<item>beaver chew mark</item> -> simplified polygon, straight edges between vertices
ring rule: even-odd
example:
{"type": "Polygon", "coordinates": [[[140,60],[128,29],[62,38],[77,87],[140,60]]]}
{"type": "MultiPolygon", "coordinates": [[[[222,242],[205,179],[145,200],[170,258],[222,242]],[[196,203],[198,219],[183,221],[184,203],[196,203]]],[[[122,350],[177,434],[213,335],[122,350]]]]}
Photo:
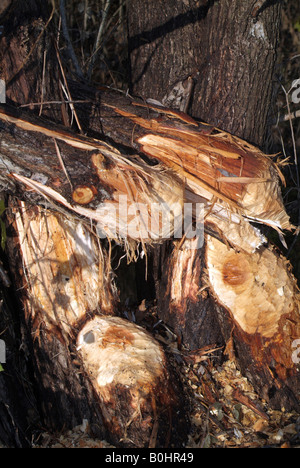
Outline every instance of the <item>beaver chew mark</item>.
{"type": "Polygon", "coordinates": [[[248,270],[247,266],[243,260],[237,256],[232,257],[224,263],[222,273],[223,281],[229,285],[233,286],[237,286],[241,285],[247,281],[248,277],[248,270]]]}
{"type": "Polygon", "coordinates": [[[102,339],[102,346],[105,347],[112,345],[117,347],[124,348],[124,346],[133,344],[134,338],[133,334],[125,329],[126,328],[116,326],[118,327],[111,326],[113,327],[109,327],[102,339]]]}

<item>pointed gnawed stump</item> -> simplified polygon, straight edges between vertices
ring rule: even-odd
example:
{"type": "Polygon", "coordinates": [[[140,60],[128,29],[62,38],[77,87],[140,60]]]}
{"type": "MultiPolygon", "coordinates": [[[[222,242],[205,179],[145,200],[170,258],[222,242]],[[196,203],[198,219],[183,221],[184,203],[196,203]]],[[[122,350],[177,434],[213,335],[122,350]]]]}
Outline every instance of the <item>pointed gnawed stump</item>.
{"type": "MultiPolygon", "coordinates": [[[[137,447],[158,447],[169,446],[172,438],[174,444],[174,432],[178,431],[178,423],[181,419],[180,414],[184,406],[183,396],[179,399],[174,386],[175,382],[170,378],[166,357],[160,344],[148,333],[142,328],[119,317],[109,317],[98,316],[87,322],[80,332],[77,339],[77,348],[82,359],[83,365],[93,384],[94,390],[98,397],[105,422],[115,442],[137,447]]],[[[181,436],[184,440],[184,431],[182,426],[181,436]]]]}

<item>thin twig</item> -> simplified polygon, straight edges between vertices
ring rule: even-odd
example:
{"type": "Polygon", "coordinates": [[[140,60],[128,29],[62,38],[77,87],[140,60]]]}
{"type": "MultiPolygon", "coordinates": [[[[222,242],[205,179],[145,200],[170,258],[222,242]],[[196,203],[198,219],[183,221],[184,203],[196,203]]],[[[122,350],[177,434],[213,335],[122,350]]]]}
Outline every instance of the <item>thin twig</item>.
{"type": "Polygon", "coordinates": [[[44,105],[42,106],[49,105],[55,105],[68,104],[87,103],[91,103],[94,101],[88,100],[75,100],[69,101],[70,100],[45,101],[37,102],[35,103],[23,104],[18,107],[22,108],[34,106],[39,106],[44,105]]]}
{"type": "Polygon", "coordinates": [[[62,75],[64,80],[66,90],[65,93],[71,109],[74,115],[80,133],[82,133],[82,128],[79,121],[75,108],[71,102],[72,102],[72,98],[70,93],[67,81],[62,64],[58,48],[57,44],[55,42],[56,54],[57,52],[57,57],[62,75]]]}
{"type": "MultiPolygon", "coordinates": [[[[288,120],[290,125],[292,141],[293,144],[294,160],[296,170],[297,192],[297,197],[298,203],[300,200],[300,181],[299,179],[298,160],[294,132],[289,102],[288,95],[290,93],[285,90],[284,86],[281,85],[282,88],[285,94],[288,113],[288,120]]],[[[288,258],[290,254],[293,249],[296,242],[298,238],[299,232],[299,230],[298,230],[290,247],[286,255],[286,258],[288,258]]],[[[300,224],[300,208],[299,206],[298,217],[298,227],[300,224]]]]}
{"type": "Polygon", "coordinates": [[[57,143],[55,138],[53,138],[55,145],[57,155],[60,163],[68,181],[70,185],[72,192],[73,190],[73,186],[67,171],[61,155],[60,150],[57,143]]]}
{"type": "Polygon", "coordinates": [[[87,16],[88,8],[88,0],[85,0],[84,7],[83,24],[84,35],[85,33],[86,35],[87,26],[88,14],[87,16]]]}
{"type": "MultiPolygon", "coordinates": [[[[288,120],[290,125],[292,141],[293,145],[294,158],[294,162],[296,167],[297,185],[298,189],[300,186],[299,176],[298,165],[298,160],[297,155],[296,144],[295,139],[293,125],[292,120],[290,117],[288,120]]],[[[288,112],[288,116],[292,115],[291,114],[288,96],[288,92],[285,90],[284,86],[281,85],[282,88],[285,94],[287,107],[288,112]]]]}
{"type": "Polygon", "coordinates": [[[41,91],[41,101],[40,105],[39,116],[43,115],[42,114],[44,101],[45,76],[46,62],[46,58],[47,54],[46,50],[44,51],[43,66],[42,78],[41,91]]]}
{"type": "Polygon", "coordinates": [[[97,37],[95,42],[93,51],[88,71],[88,76],[90,80],[93,70],[94,66],[98,53],[104,30],[108,16],[108,14],[111,4],[111,0],[106,0],[106,2],[104,8],[101,22],[98,31],[97,37]]]}

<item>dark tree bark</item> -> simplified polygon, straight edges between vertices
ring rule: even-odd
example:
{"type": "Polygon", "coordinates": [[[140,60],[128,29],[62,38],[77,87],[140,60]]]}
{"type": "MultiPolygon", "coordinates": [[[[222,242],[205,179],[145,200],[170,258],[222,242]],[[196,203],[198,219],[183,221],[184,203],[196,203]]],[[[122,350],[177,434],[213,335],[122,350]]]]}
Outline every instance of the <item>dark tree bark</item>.
{"type": "MultiPolygon", "coordinates": [[[[51,11],[44,2],[21,2],[9,0],[2,3],[0,11],[2,28],[0,44],[0,76],[6,85],[6,101],[21,104],[40,100],[43,95],[45,100],[51,96],[55,96],[55,83],[57,76],[57,65],[50,66],[44,51],[49,51],[49,37],[47,45],[46,36],[43,31],[51,17],[51,11]]],[[[19,296],[13,292],[18,281],[20,270],[17,269],[15,278],[11,270],[11,288],[2,291],[3,303],[0,314],[2,337],[6,343],[7,361],[4,367],[4,371],[0,373],[1,399],[1,424],[0,437],[7,446],[18,447],[30,446],[32,441],[32,435],[40,421],[40,415],[38,409],[39,396],[35,392],[36,388],[31,379],[33,362],[27,353],[26,344],[27,330],[22,311],[22,307],[19,296]]],[[[11,244],[12,254],[15,259],[15,253],[11,244]]],[[[9,271],[9,266],[5,258],[5,265],[9,271]]],[[[1,196],[7,201],[4,191],[1,196]]],[[[8,235],[7,245],[11,242],[8,235]]],[[[6,183],[1,189],[7,188],[6,183]]]]}
{"type": "Polygon", "coordinates": [[[1,66],[0,75],[6,85],[6,99],[16,104],[27,104],[41,102],[41,107],[31,106],[31,110],[35,110],[38,114],[45,113],[42,102],[51,99],[58,99],[60,95],[58,81],[59,77],[59,67],[53,41],[54,37],[49,32],[54,13],[46,2],[41,2],[34,0],[24,2],[15,0],[8,2],[9,6],[5,11],[5,15],[2,22],[3,29],[1,37],[0,60],[1,66]]]}
{"type": "Polygon", "coordinates": [[[225,0],[225,2],[214,2],[202,24],[202,29],[198,46],[198,53],[201,58],[201,63],[199,69],[199,78],[195,86],[195,96],[191,112],[214,124],[259,146],[264,146],[267,129],[267,120],[273,94],[274,80],[274,70],[280,31],[281,9],[279,2],[274,2],[256,17],[253,16],[253,2],[249,1],[242,2],[225,0]]]}
{"type": "Polygon", "coordinates": [[[189,109],[190,114],[258,145],[263,145],[265,136],[268,112],[271,102],[273,85],[272,76],[276,60],[276,53],[280,28],[280,2],[275,2],[255,19],[252,1],[207,1],[197,2],[196,8],[193,0],[184,2],[160,1],[152,5],[134,0],[129,3],[129,48],[131,60],[131,80],[134,93],[161,101],[177,82],[186,80],[189,76],[195,81],[189,109]]]}

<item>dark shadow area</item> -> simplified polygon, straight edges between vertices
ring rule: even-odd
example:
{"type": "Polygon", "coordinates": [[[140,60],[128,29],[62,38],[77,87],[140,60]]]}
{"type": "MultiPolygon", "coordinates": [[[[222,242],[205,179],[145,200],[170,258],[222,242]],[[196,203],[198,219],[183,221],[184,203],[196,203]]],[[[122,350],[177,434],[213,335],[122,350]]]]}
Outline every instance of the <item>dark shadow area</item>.
{"type": "Polygon", "coordinates": [[[39,420],[36,402],[31,382],[29,364],[22,343],[22,334],[20,326],[22,319],[20,313],[21,307],[16,297],[11,288],[5,288],[1,286],[0,293],[0,338],[4,344],[2,350],[5,354],[4,358],[5,362],[0,363],[1,367],[0,376],[0,439],[7,447],[18,448],[25,448],[31,446],[32,438],[39,420]]]}

